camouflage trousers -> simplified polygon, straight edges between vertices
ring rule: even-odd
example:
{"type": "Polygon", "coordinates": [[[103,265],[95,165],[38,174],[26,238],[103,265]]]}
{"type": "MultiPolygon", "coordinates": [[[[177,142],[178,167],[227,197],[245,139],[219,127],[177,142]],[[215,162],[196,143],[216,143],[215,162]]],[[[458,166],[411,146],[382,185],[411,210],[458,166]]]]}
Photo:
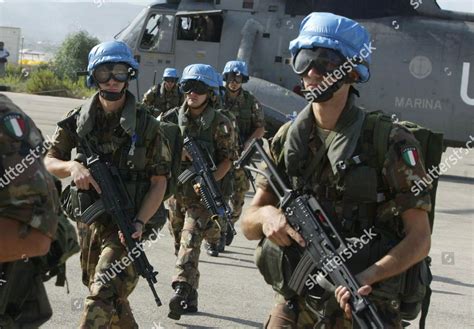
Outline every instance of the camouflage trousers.
{"type": "Polygon", "coordinates": [[[86,298],[80,326],[81,329],[92,328],[96,329],[117,328],[138,328],[127,299],[137,285],[138,277],[132,263],[126,266],[120,262],[127,257],[127,250],[120,242],[116,226],[111,223],[106,225],[96,222],[89,226],[78,222],[78,229],[80,238],[81,254],[80,258],[82,271],[82,281],[89,289],[89,294],[86,298]]]}
{"type": "Polygon", "coordinates": [[[170,229],[176,241],[179,236],[180,245],[175,267],[175,275],[172,280],[173,287],[176,282],[187,282],[196,290],[199,285],[199,280],[200,274],[198,268],[199,259],[202,241],[205,237],[214,236],[219,228],[214,222],[209,211],[197,200],[186,200],[178,196],[169,200],[170,214],[170,229]],[[184,223],[180,222],[184,217],[184,223]]]}
{"type": "MultiPolygon", "coordinates": [[[[314,328],[321,329],[353,329],[360,328],[358,324],[346,318],[333,293],[328,292],[318,301],[308,302],[306,298],[299,297],[295,299],[293,304],[286,301],[284,297],[278,293],[275,294],[275,304],[263,328],[287,328],[310,329],[314,328]]],[[[398,307],[389,301],[369,296],[369,298],[377,308],[379,314],[384,324],[384,328],[391,329],[402,329],[400,313],[398,307]]]]}
{"type": "MultiPolygon", "coordinates": [[[[169,212],[169,230],[171,235],[173,236],[175,245],[180,245],[181,241],[181,233],[183,229],[185,221],[186,208],[184,207],[182,198],[177,199],[173,197],[168,200],[169,212]]],[[[205,238],[208,242],[213,243],[218,243],[221,232],[221,229],[225,230],[224,220],[220,219],[217,221],[212,220],[209,223],[205,233],[205,238]]]]}
{"type": "Polygon", "coordinates": [[[234,190],[232,196],[231,194],[230,203],[232,210],[232,219],[233,223],[237,222],[242,212],[243,207],[245,199],[245,195],[250,187],[250,183],[243,169],[234,169],[234,190]]]}

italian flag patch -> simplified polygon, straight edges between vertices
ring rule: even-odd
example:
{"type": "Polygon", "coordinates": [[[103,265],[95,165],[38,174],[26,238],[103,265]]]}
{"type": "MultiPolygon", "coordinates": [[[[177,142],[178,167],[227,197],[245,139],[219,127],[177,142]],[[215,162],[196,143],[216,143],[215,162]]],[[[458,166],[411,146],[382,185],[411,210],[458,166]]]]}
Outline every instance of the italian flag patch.
{"type": "Polygon", "coordinates": [[[15,139],[20,140],[24,139],[28,133],[28,128],[26,122],[21,114],[17,113],[11,113],[6,115],[2,118],[1,123],[6,133],[11,137],[15,139]]]}
{"type": "Polygon", "coordinates": [[[418,163],[419,155],[417,149],[414,147],[406,147],[402,152],[402,157],[405,163],[409,166],[413,167],[418,163]]]}

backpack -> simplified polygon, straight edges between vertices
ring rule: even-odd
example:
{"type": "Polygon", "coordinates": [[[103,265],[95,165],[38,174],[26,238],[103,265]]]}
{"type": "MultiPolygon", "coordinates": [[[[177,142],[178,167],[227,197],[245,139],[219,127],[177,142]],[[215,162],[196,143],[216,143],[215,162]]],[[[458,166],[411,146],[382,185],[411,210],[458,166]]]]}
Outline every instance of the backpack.
{"type": "Polygon", "coordinates": [[[163,201],[167,199],[171,196],[176,193],[178,182],[178,177],[181,173],[180,169],[181,165],[181,155],[183,147],[183,138],[180,129],[178,125],[170,122],[160,121],[160,126],[162,130],[164,135],[168,141],[172,159],[171,164],[171,176],[167,183],[167,187],[163,201]]]}
{"type": "MultiPolygon", "coordinates": [[[[432,131],[415,123],[408,121],[394,122],[391,117],[381,111],[367,112],[366,120],[364,124],[364,134],[372,132],[372,141],[376,156],[376,164],[377,170],[382,170],[385,156],[388,149],[389,134],[394,124],[398,124],[409,130],[420,144],[420,156],[424,161],[426,173],[431,168],[437,168],[441,160],[442,154],[445,149],[443,145],[443,134],[432,131]]],[[[430,301],[431,293],[430,285],[432,278],[431,272],[429,268],[431,261],[431,257],[427,257],[423,260],[406,271],[404,283],[404,294],[402,295],[400,309],[403,319],[411,320],[415,319],[421,309],[420,328],[424,328],[430,301]]],[[[433,231],[436,195],[439,177],[432,177],[432,188],[430,191],[430,197],[432,208],[429,214],[429,220],[431,231],[433,231]]]]}

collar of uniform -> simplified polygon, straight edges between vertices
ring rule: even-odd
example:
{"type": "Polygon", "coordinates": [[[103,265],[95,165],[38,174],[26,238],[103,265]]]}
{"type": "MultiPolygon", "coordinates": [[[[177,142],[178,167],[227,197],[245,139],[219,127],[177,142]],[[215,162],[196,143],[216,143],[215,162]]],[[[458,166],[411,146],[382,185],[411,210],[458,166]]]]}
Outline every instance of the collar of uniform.
{"type": "MultiPolygon", "coordinates": [[[[82,106],[77,123],[77,133],[80,138],[83,138],[93,130],[94,125],[96,118],[96,114],[94,109],[99,106],[99,92],[98,92],[88,99],[86,103],[82,106]]],[[[135,132],[136,120],[136,104],[134,95],[127,90],[125,103],[122,112],[120,120],[120,125],[128,135],[132,136],[135,132]]]]}
{"type": "Polygon", "coordinates": [[[190,114],[190,110],[185,103],[179,110],[179,126],[186,125],[190,122],[194,122],[199,125],[202,130],[206,130],[210,128],[216,114],[215,110],[208,104],[204,110],[200,115],[200,116],[196,118],[192,118],[190,114]]]}

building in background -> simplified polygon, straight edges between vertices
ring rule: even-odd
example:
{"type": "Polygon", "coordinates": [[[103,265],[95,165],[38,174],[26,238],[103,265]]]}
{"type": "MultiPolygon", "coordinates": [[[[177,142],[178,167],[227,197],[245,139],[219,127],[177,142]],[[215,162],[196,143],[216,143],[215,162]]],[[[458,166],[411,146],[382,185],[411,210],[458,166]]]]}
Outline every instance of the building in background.
{"type": "Polygon", "coordinates": [[[8,58],[8,63],[11,65],[17,65],[19,61],[20,48],[21,44],[20,45],[21,39],[21,29],[16,27],[10,27],[0,26],[0,41],[4,41],[4,47],[9,51],[10,55],[8,58]]]}

